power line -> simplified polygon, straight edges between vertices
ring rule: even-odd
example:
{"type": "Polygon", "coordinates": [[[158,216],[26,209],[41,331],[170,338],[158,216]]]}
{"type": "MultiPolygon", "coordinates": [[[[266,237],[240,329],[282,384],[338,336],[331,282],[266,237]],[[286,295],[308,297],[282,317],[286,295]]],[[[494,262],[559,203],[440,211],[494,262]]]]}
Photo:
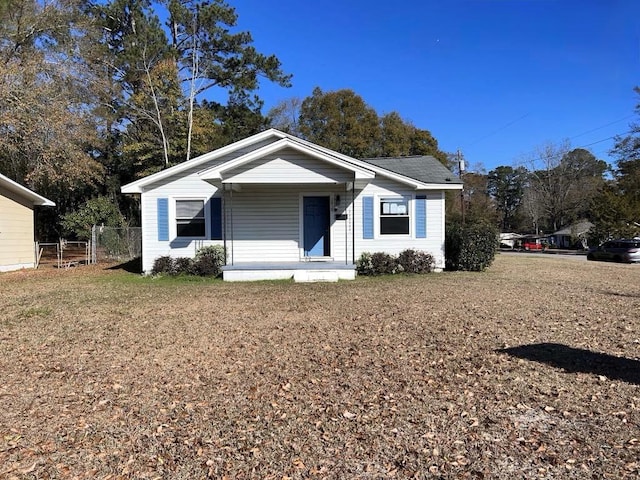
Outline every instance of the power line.
{"type": "Polygon", "coordinates": [[[530,115],[529,113],[526,114],[506,124],[494,131],[464,146],[468,148],[486,139],[487,138],[496,134],[517,122],[521,120],[530,115]]]}
{"type": "Polygon", "coordinates": [[[585,132],[581,133],[571,137],[569,138],[572,139],[577,138],[581,136],[586,135],[593,132],[620,122],[626,120],[635,116],[633,113],[622,118],[608,123],[599,127],[594,128],[585,132]]]}
{"type": "Polygon", "coordinates": [[[600,143],[601,143],[608,140],[613,139],[619,136],[629,134],[633,132],[633,130],[630,130],[626,132],[621,134],[617,134],[610,137],[584,145],[576,147],[574,148],[583,148],[600,143]]]}
{"type": "MultiPolygon", "coordinates": [[[[591,143],[578,146],[572,148],[572,150],[589,147],[589,146],[598,144],[615,138],[623,135],[627,135],[634,132],[633,130],[629,130],[626,132],[617,134],[591,143]]],[[[559,152],[556,154],[548,157],[548,159],[553,159],[561,157],[568,152],[559,152]]],[[[533,163],[545,159],[542,157],[536,157],[538,158],[527,159],[526,161],[529,163],[533,163]]],[[[520,162],[521,165],[524,162],[520,162]]]]}
{"type": "MultiPolygon", "coordinates": [[[[496,134],[530,115],[529,113],[528,113],[506,124],[494,131],[470,143],[463,146],[467,148],[471,147],[491,136],[496,134]]],[[[568,140],[574,139],[602,129],[628,119],[634,117],[636,114],[630,114],[618,119],[578,134],[568,138],[568,140]]],[[[575,147],[573,148],[583,148],[607,141],[621,135],[626,135],[632,132],[630,131],[623,133],[614,135],[588,144],[575,147]]],[[[536,153],[536,149],[521,155],[523,157],[536,153]]],[[[534,162],[543,159],[541,158],[536,158],[530,161],[534,162]]]]}

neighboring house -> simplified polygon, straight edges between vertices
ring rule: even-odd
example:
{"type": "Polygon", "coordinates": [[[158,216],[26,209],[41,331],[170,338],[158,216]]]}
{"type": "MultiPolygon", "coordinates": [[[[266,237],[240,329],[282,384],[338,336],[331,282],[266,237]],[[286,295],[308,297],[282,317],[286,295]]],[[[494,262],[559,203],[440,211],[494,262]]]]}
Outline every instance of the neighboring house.
{"type": "Polygon", "coordinates": [[[228,265],[222,270],[224,280],[250,280],[294,277],[297,281],[349,279],[355,276],[355,262],[363,252],[385,252],[396,254],[408,248],[423,250],[433,254],[438,269],[444,268],[445,191],[462,189],[461,181],[433,157],[428,156],[358,160],[276,130],[271,129],[123,186],[122,193],[141,195],[142,247],[143,272],[150,273],[156,258],[167,255],[192,257],[200,246],[216,244],[225,245],[228,265]]]}
{"type": "Polygon", "coordinates": [[[587,248],[588,232],[594,226],[590,221],[583,220],[568,226],[567,226],[555,232],[548,237],[549,244],[554,246],[557,248],[587,248]]]}
{"type": "Polygon", "coordinates": [[[17,270],[23,268],[34,268],[36,264],[36,254],[34,239],[34,206],[55,206],[55,203],[41,196],[0,174],[0,271],[17,270]]]}
{"type": "Polygon", "coordinates": [[[514,249],[518,240],[524,236],[519,234],[510,232],[499,233],[499,244],[500,248],[507,248],[514,249]]]}

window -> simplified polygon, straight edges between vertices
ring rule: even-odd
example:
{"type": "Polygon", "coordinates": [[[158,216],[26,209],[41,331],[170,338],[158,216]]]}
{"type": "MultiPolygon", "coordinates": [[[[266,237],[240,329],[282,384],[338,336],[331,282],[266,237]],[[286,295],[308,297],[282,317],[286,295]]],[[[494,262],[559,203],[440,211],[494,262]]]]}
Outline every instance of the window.
{"type": "Polygon", "coordinates": [[[177,237],[205,237],[205,221],[204,200],[176,200],[176,233],[177,237]]]}
{"type": "Polygon", "coordinates": [[[407,198],[382,198],[380,201],[380,235],[409,235],[410,231],[410,218],[407,198]]]}

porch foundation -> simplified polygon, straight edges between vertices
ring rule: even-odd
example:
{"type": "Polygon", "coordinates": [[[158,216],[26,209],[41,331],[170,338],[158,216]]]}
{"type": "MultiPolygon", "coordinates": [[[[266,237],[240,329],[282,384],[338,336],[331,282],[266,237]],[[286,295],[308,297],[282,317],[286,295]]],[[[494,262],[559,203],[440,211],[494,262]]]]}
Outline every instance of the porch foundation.
{"type": "Polygon", "coordinates": [[[339,280],[353,280],[356,276],[355,265],[336,262],[294,262],[292,263],[237,263],[233,265],[227,265],[222,268],[224,281],[245,281],[278,280],[292,279],[296,282],[335,282],[339,280]]]}

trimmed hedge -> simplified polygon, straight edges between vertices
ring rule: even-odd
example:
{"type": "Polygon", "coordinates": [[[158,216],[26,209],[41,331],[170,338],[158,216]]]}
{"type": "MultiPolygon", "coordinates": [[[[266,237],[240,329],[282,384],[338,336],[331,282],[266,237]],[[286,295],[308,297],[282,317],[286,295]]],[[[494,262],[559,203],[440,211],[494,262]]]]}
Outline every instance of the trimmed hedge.
{"type": "Polygon", "coordinates": [[[185,257],[173,258],[169,256],[162,256],[155,259],[151,274],[158,275],[168,275],[172,276],[181,275],[188,275],[211,276],[215,277],[219,276],[222,271],[222,267],[225,263],[226,259],[224,248],[218,245],[202,247],[197,251],[194,259],[185,257]]]}
{"type": "Polygon", "coordinates": [[[434,257],[429,253],[407,249],[399,254],[397,257],[383,252],[370,253],[366,252],[362,253],[356,264],[356,270],[359,275],[372,276],[392,274],[400,273],[415,274],[429,273],[433,270],[435,263],[434,257]]]}
{"type": "Polygon", "coordinates": [[[195,259],[194,261],[197,274],[203,276],[216,276],[220,275],[222,271],[222,267],[226,262],[226,257],[224,247],[217,245],[212,246],[201,247],[196,253],[195,259]]]}
{"type": "Polygon", "coordinates": [[[407,249],[399,254],[397,261],[398,264],[404,273],[420,274],[432,272],[435,265],[435,259],[431,254],[421,251],[411,250],[413,249],[407,249]]]}
{"type": "Polygon", "coordinates": [[[357,261],[356,265],[356,269],[359,275],[364,275],[373,276],[397,273],[397,263],[396,258],[383,252],[377,252],[372,254],[367,252],[364,252],[357,261]]]}
{"type": "Polygon", "coordinates": [[[475,271],[482,271],[492,264],[498,247],[498,233],[495,227],[491,225],[482,223],[463,225],[456,223],[447,225],[446,230],[445,248],[446,266],[446,270],[475,271]]]}
{"type": "Polygon", "coordinates": [[[155,259],[152,270],[152,275],[176,275],[175,261],[172,257],[168,256],[162,256],[155,259]]]}
{"type": "Polygon", "coordinates": [[[175,258],[174,263],[174,268],[177,274],[194,275],[198,275],[198,270],[195,263],[193,259],[186,257],[178,257],[180,258],[175,258]]]}

